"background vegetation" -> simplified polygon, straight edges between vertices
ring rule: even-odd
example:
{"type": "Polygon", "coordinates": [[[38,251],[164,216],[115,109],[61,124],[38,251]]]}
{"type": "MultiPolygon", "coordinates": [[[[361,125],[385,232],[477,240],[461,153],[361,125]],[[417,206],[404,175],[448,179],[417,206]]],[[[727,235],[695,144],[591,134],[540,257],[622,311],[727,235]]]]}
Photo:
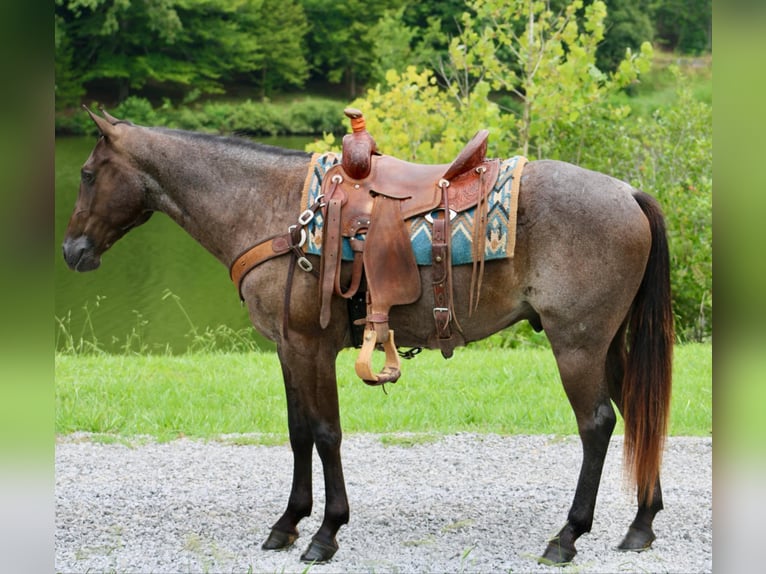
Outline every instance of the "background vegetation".
{"type": "MultiPolygon", "coordinates": [[[[243,90],[257,96],[280,94],[290,90],[327,84],[342,86],[347,98],[362,95],[364,88],[383,80],[388,69],[400,69],[402,63],[435,68],[463,26],[463,13],[482,10],[483,1],[467,4],[462,0],[380,0],[373,2],[342,0],[329,4],[320,0],[55,0],[57,108],[74,107],[85,94],[113,107],[132,94],[181,101],[199,94],[240,94],[243,90]]],[[[696,55],[712,51],[712,0],[607,0],[607,33],[597,52],[599,70],[614,71],[627,46],[635,51],[646,40],[668,51],[696,55]]],[[[557,14],[570,3],[566,0],[512,0],[502,3],[510,10],[546,8],[557,14]]]]}
{"type": "MultiPolygon", "coordinates": [[[[682,341],[712,338],[712,13],[711,0],[506,1],[488,0],[337,2],[331,5],[307,0],[56,0],[56,123],[58,133],[85,133],[92,128],[84,114],[74,111],[81,102],[103,102],[113,114],[140,123],[228,133],[325,135],[312,149],[323,150],[337,145],[335,136],[346,131],[341,110],[350,101],[365,111],[370,129],[385,152],[423,161],[448,161],[478,128],[491,129],[491,154],[502,158],[515,154],[565,160],[618,177],[657,196],[667,215],[673,263],[672,282],[678,334],[682,341]]],[[[494,338],[505,346],[536,339],[522,329],[494,338]]]]}

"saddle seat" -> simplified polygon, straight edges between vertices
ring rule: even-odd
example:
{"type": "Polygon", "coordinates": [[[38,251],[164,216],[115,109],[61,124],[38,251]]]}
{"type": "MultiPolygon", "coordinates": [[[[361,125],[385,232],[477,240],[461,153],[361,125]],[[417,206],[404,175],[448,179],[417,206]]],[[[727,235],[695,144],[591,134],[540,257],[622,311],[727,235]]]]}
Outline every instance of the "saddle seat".
{"type": "Polygon", "coordinates": [[[344,111],[351,120],[353,132],[344,136],[341,163],[328,170],[322,184],[324,225],[320,274],[320,324],[323,329],[329,324],[332,294],[350,299],[358,291],[363,274],[367,285],[367,313],[362,348],[356,363],[356,373],[368,384],[379,384],[396,381],[401,373],[392,330],[388,326],[388,314],[391,306],[413,303],[421,297],[421,279],[410,241],[407,220],[416,216],[425,216],[432,224],[432,251],[435,333],[435,341],[445,357],[451,356],[455,345],[464,344],[463,338],[449,327],[454,322],[459,327],[453,312],[449,242],[449,214],[476,207],[474,238],[474,276],[470,298],[472,302],[474,286],[480,284],[483,261],[487,195],[498,175],[499,161],[485,159],[488,131],[480,130],[451,164],[431,165],[416,164],[378,153],[374,139],[366,130],[364,118],[359,110],[349,108],[344,111]],[[341,240],[347,237],[355,254],[350,285],[344,289],[340,285],[341,240]],[[386,366],[378,374],[371,372],[371,354],[376,345],[382,345],[386,355],[386,366]]]}

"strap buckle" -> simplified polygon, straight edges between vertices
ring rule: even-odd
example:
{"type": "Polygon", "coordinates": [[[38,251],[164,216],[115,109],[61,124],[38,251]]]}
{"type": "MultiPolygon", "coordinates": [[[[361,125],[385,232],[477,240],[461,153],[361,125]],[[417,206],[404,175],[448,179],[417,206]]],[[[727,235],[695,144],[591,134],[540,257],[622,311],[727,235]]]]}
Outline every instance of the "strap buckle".
{"type": "Polygon", "coordinates": [[[313,272],[313,265],[305,256],[301,256],[297,260],[298,265],[303,271],[308,272],[313,272]]]}
{"type": "Polygon", "coordinates": [[[306,209],[299,215],[298,219],[298,223],[302,226],[304,226],[311,222],[315,215],[315,212],[310,209],[306,209]]]}
{"type": "MultiPolygon", "coordinates": [[[[300,240],[297,245],[291,245],[290,247],[296,248],[301,248],[305,244],[307,237],[306,230],[302,227],[300,230],[300,240]]],[[[288,233],[292,234],[293,230],[298,226],[294,224],[288,227],[288,233]]]]}
{"type": "Polygon", "coordinates": [[[443,313],[447,312],[448,320],[451,321],[452,317],[450,308],[444,307],[434,307],[433,310],[433,315],[436,320],[437,316],[437,313],[443,313]]]}

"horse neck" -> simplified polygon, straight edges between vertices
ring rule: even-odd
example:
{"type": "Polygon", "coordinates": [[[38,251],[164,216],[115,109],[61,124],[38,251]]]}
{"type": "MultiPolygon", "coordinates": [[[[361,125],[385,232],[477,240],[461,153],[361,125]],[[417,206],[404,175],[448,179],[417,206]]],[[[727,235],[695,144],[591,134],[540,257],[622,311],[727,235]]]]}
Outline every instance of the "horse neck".
{"type": "Polygon", "coordinates": [[[308,167],[310,155],[250,143],[244,140],[165,130],[146,130],[151,133],[141,152],[145,171],[150,172],[157,184],[153,189],[151,204],[154,209],[166,213],[225,265],[229,266],[238,255],[261,240],[285,231],[301,212],[300,195],[308,167]]]}

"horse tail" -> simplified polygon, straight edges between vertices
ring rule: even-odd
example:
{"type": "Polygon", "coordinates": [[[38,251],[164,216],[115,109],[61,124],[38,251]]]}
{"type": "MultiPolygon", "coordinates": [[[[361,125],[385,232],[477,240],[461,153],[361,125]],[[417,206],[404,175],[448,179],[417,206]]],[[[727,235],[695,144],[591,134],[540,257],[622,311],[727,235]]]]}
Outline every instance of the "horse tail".
{"type": "Polygon", "coordinates": [[[652,243],[645,272],[627,319],[627,353],[622,388],[622,411],[625,425],[624,450],[625,463],[637,486],[639,501],[652,502],[659,474],[668,423],[672,381],[672,359],[674,339],[674,325],[671,305],[670,262],[665,223],[659,204],[652,196],[640,191],[634,194],[634,198],[649,221],[652,243]]]}

